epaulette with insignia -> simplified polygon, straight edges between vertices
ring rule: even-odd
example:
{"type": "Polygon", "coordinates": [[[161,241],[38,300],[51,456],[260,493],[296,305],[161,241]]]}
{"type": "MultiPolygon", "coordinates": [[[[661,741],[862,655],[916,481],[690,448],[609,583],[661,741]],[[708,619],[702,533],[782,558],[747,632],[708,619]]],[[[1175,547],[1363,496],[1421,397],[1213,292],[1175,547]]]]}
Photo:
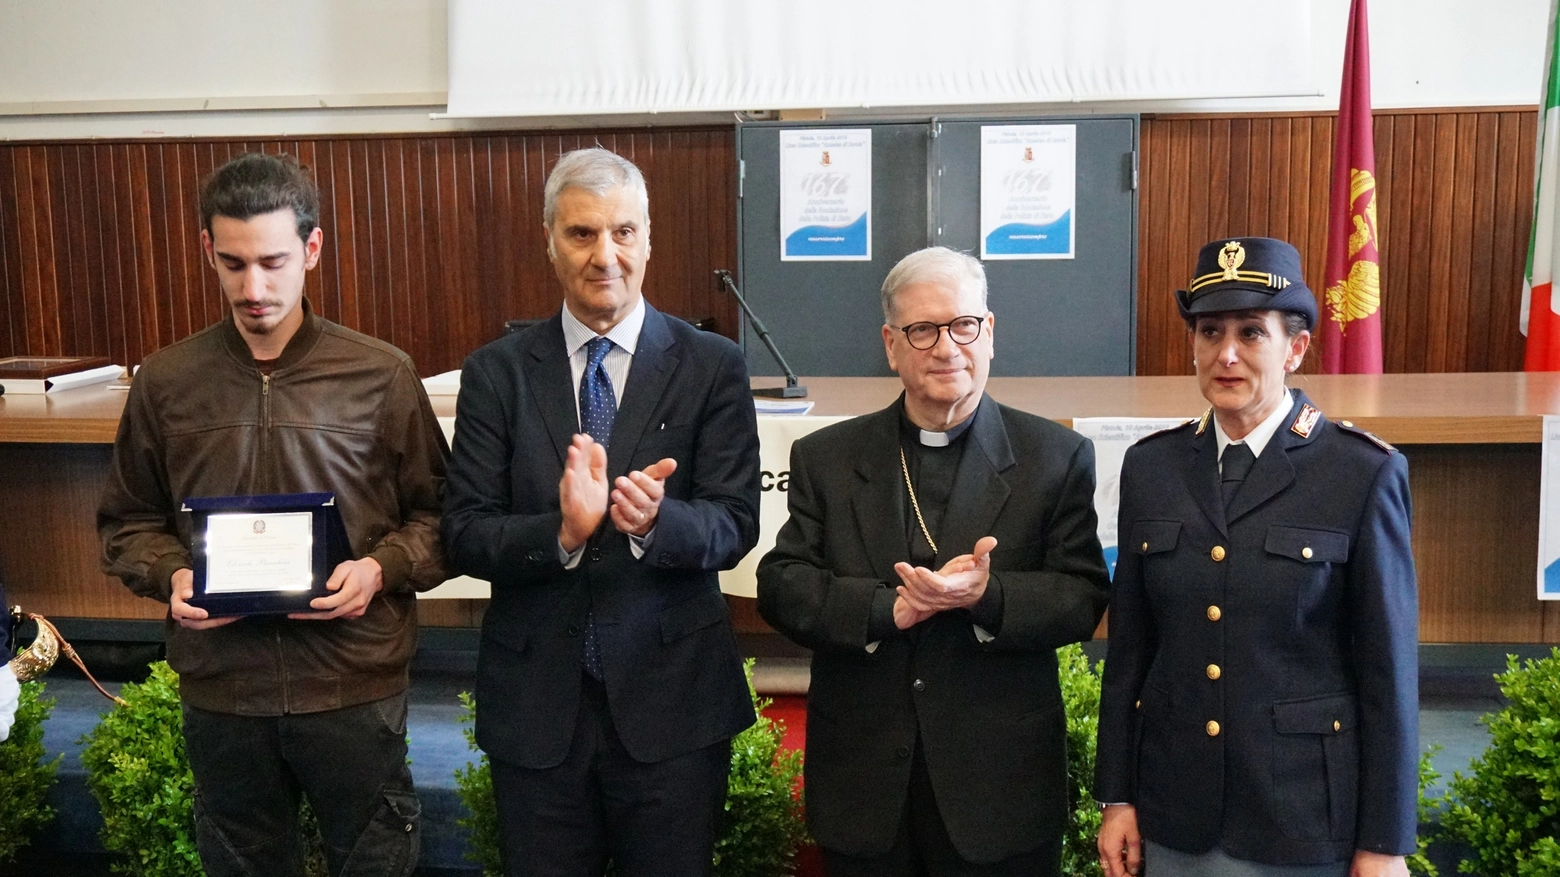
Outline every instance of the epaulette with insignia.
{"type": "Polygon", "coordinates": [[[1347,420],[1335,421],[1338,427],[1344,432],[1363,437],[1389,453],[1395,453],[1397,448],[1370,432],[1357,427],[1351,422],[1347,420]]]}
{"type": "Polygon", "coordinates": [[[1138,440],[1139,443],[1176,432],[1194,424],[1198,425],[1198,435],[1205,429],[1212,410],[1211,408],[1200,417],[1191,418],[1181,423],[1152,432],[1138,440]]]}

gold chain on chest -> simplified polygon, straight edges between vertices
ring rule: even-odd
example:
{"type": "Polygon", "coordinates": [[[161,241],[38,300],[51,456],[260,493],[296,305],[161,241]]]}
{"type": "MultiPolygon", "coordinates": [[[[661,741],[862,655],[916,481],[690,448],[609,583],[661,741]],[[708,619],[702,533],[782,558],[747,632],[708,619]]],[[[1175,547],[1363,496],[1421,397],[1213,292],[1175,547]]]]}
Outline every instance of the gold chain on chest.
{"type": "Polygon", "coordinates": [[[935,556],[938,551],[937,545],[931,536],[923,518],[910,477],[903,446],[899,450],[902,471],[914,513],[922,533],[935,556]]]}

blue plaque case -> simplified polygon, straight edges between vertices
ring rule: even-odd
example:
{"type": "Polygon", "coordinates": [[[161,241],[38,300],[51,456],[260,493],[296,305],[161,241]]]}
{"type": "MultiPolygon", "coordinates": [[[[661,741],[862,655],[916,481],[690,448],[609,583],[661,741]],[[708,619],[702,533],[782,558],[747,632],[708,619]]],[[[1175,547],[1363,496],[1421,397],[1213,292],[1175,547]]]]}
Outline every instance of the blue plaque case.
{"type": "Polygon", "coordinates": [[[182,510],[191,514],[193,521],[194,595],[189,604],[206,610],[213,617],[290,613],[314,611],[309,605],[312,600],[330,594],[325,585],[336,566],[352,558],[351,547],[332,492],[316,493],[217,497],[196,497],[185,499],[182,510]],[[246,512],[274,513],[305,512],[312,514],[312,587],[306,591],[273,592],[269,591],[206,593],[207,565],[206,535],[209,515],[246,512]]]}

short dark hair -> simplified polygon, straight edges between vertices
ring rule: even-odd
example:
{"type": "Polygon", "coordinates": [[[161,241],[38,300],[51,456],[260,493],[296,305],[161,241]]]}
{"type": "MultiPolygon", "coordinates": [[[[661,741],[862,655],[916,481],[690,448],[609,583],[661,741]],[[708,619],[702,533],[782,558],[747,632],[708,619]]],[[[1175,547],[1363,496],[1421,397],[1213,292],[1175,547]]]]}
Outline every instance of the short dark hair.
{"type": "Polygon", "coordinates": [[[275,156],[256,153],[244,153],[234,158],[212,172],[203,182],[199,201],[202,229],[210,234],[213,217],[218,215],[243,221],[280,210],[291,209],[295,215],[299,237],[306,242],[319,221],[319,192],[307,169],[290,155],[275,156]]]}
{"type": "MultiPolygon", "coordinates": [[[[1287,338],[1293,339],[1302,332],[1309,330],[1307,316],[1298,312],[1284,310],[1282,311],[1274,311],[1279,317],[1287,338]]],[[[1198,318],[1218,315],[1214,313],[1201,313],[1184,317],[1185,322],[1188,330],[1194,330],[1198,318]]],[[[1253,309],[1253,311],[1260,311],[1264,309],[1253,309]]]]}

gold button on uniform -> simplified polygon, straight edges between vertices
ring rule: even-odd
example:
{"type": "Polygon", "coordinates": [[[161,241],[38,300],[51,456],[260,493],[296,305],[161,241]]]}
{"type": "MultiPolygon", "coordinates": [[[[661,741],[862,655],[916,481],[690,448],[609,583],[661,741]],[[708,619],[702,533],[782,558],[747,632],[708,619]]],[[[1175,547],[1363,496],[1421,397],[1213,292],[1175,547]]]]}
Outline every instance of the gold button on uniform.
{"type": "Polygon", "coordinates": [[[1341,724],[1339,721],[1335,720],[1333,724],[1333,730],[1336,732],[1341,730],[1341,724]]]}
{"type": "Polygon", "coordinates": [[[1218,736],[1221,730],[1219,723],[1216,721],[1209,721],[1206,725],[1206,732],[1208,736],[1213,737],[1218,736]]]}
{"type": "Polygon", "coordinates": [[[1221,562],[1226,556],[1226,551],[1224,547],[1216,544],[1212,549],[1210,553],[1211,559],[1215,562],[1221,562]]]}
{"type": "Polygon", "coordinates": [[[1222,616],[1222,612],[1219,606],[1215,605],[1210,605],[1207,609],[1207,618],[1211,621],[1218,622],[1222,616]]]}
{"type": "Polygon", "coordinates": [[[1210,680],[1218,680],[1220,677],[1222,672],[1220,667],[1216,664],[1209,664],[1206,669],[1206,674],[1210,680]]]}
{"type": "Polygon", "coordinates": [[[1354,424],[1348,420],[1339,421],[1340,425],[1346,427],[1353,428],[1354,424]]]}
{"type": "Polygon", "coordinates": [[[1308,560],[1313,557],[1313,551],[1308,545],[1302,549],[1301,554],[1303,558],[1308,560]]]}
{"type": "Polygon", "coordinates": [[[1145,553],[1149,547],[1149,543],[1145,541],[1142,544],[1142,549],[1145,553]]]}

